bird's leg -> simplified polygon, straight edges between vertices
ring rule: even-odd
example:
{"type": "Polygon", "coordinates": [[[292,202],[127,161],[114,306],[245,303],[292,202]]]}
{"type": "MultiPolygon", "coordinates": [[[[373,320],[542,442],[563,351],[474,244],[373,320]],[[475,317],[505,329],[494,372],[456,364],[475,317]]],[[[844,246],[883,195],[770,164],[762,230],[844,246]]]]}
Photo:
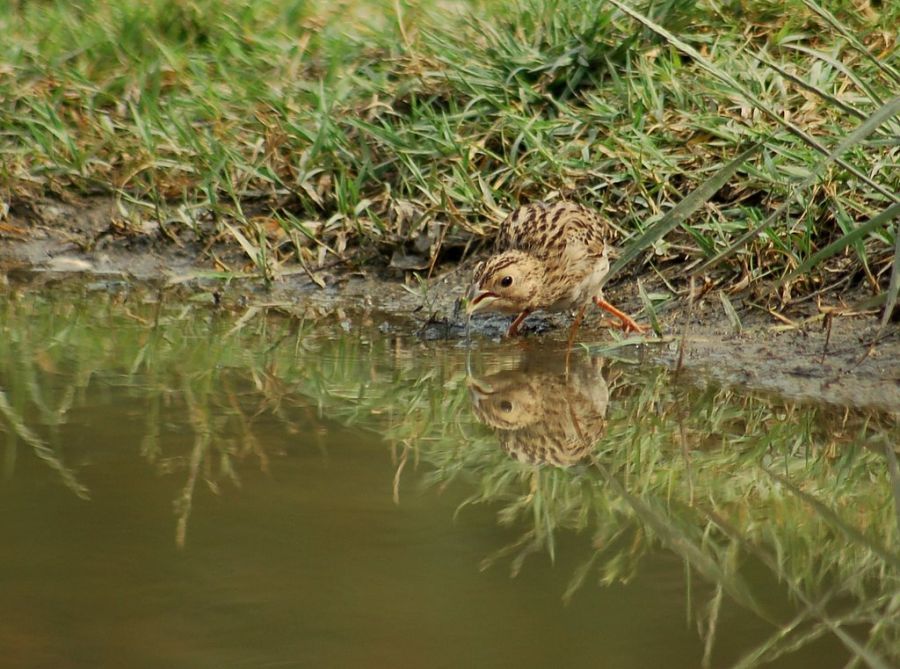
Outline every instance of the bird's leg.
{"type": "Polygon", "coordinates": [[[644,333],[650,329],[646,326],[640,325],[629,316],[615,307],[611,304],[600,297],[595,297],[593,300],[596,306],[610,313],[620,320],[622,328],[625,332],[633,332],[644,333]]]}
{"type": "Polygon", "coordinates": [[[518,329],[521,324],[530,313],[530,310],[525,310],[520,313],[512,323],[509,327],[506,334],[507,337],[515,337],[518,333],[518,329]]]}
{"type": "Polygon", "coordinates": [[[571,327],[566,351],[565,362],[565,372],[567,379],[569,374],[570,364],[570,357],[576,335],[585,313],[586,306],[584,304],[579,310],[571,327]]]}

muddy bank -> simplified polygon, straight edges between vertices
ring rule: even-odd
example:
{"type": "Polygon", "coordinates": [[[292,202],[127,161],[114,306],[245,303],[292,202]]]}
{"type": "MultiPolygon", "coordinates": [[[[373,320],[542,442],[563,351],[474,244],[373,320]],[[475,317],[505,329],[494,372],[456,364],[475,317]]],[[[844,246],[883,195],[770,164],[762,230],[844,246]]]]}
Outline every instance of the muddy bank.
{"type": "MultiPolygon", "coordinates": [[[[424,282],[399,269],[360,270],[337,264],[314,270],[292,266],[275,272],[275,280],[267,285],[248,267],[247,258],[228,245],[212,251],[195,240],[171,238],[155,223],[137,231],[124,225],[113,201],[87,210],[53,201],[32,204],[29,211],[12,212],[0,231],[0,279],[6,291],[52,290],[60,284],[80,283],[88,290],[127,292],[134,284],[152,284],[163,299],[190,299],[225,309],[269,308],[291,316],[339,319],[345,327],[377,319],[382,329],[458,346],[479,346],[479,341],[500,339],[510,319],[497,316],[472,320],[468,342],[464,320],[456,305],[469,279],[472,263],[437,267],[433,278],[424,282]]],[[[684,368],[686,383],[735,385],[805,401],[900,411],[900,326],[892,323],[876,342],[879,326],[878,313],[853,313],[838,296],[830,295],[826,305],[810,301],[778,318],[749,300],[731,297],[741,328],[714,291],[689,307],[685,296],[668,301],[659,314],[661,337],[645,337],[643,345],[621,346],[621,336],[604,328],[599,314],[588,317],[578,338],[596,353],[684,368]]],[[[564,347],[570,321],[566,315],[534,315],[525,322],[523,339],[505,345],[564,347]]],[[[642,308],[633,276],[607,288],[607,298],[634,313],[642,308]]],[[[639,277],[648,291],[667,292],[669,288],[653,275],[639,277]]]]}

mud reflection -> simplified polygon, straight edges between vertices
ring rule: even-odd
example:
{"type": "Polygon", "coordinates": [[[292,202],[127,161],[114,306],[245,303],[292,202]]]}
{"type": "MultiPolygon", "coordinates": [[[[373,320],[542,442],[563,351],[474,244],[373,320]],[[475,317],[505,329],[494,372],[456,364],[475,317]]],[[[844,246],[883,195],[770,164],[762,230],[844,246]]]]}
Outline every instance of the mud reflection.
{"type": "Polygon", "coordinates": [[[606,431],[606,416],[609,399],[609,389],[603,372],[604,362],[601,358],[579,357],[566,372],[563,358],[539,358],[532,355],[519,369],[501,371],[481,377],[470,377],[468,383],[474,416],[493,430],[503,451],[519,462],[569,467],[588,458],[595,442],[606,431]]]}

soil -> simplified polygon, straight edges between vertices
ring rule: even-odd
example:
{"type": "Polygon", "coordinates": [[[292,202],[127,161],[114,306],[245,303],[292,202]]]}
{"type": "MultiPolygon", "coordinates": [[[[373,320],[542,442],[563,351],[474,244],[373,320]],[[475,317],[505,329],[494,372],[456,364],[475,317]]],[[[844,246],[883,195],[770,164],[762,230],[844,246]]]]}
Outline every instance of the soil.
{"type": "MultiPolygon", "coordinates": [[[[229,268],[242,267],[248,261],[234,245],[205,245],[185,234],[185,226],[131,225],[112,200],[91,200],[89,205],[48,200],[0,212],[0,285],[51,289],[55,282],[80,280],[113,289],[118,285],[145,281],[186,295],[206,293],[212,302],[236,306],[268,306],[292,313],[382,314],[395,328],[431,340],[447,339],[477,347],[479,340],[501,338],[510,319],[498,316],[473,319],[467,336],[464,317],[456,307],[470,277],[471,261],[450,267],[438,266],[432,279],[419,282],[411,272],[387,268],[363,271],[337,266],[313,272],[297,268],[280,274],[268,287],[249,270],[245,277],[226,281],[214,277],[213,255],[229,268]]],[[[853,313],[839,296],[831,295],[829,306],[809,300],[779,317],[747,298],[729,297],[741,324],[729,317],[716,290],[690,303],[686,296],[670,301],[659,314],[660,336],[645,336],[641,344],[624,349],[596,315],[586,319],[578,340],[595,343],[595,352],[625,356],[681,368],[690,383],[732,385],[804,401],[889,411],[900,415],[900,326],[894,321],[881,331],[879,312],[853,313]]],[[[566,314],[530,315],[522,330],[530,345],[565,346],[569,320],[566,314]]],[[[605,289],[607,299],[628,311],[638,311],[641,304],[636,288],[638,277],[649,291],[668,291],[655,274],[626,278],[605,289]]]]}

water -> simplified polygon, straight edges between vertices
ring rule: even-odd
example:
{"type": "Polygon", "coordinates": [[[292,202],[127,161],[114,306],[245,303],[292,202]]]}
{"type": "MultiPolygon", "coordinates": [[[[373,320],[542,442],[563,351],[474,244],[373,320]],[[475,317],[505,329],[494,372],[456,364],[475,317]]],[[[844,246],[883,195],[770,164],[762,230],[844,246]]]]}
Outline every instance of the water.
{"type": "Polygon", "coordinates": [[[562,356],[533,340],[528,344],[479,342],[471,352],[453,342],[422,342],[407,325],[369,314],[301,318],[278,309],[218,310],[202,301],[161,300],[156,291],[113,292],[56,286],[53,291],[11,290],[0,305],[0,529],[0,589],[5,612],[0,625],[0,665],[14,667],[526,667],[769,666],[790,667],[895,666],[900,660],[897,512],[889,467],[898,438],[897,416],[873,410],[805,405],[704,384],[646,364],[576,357],[567,377],[562,356]]]}

